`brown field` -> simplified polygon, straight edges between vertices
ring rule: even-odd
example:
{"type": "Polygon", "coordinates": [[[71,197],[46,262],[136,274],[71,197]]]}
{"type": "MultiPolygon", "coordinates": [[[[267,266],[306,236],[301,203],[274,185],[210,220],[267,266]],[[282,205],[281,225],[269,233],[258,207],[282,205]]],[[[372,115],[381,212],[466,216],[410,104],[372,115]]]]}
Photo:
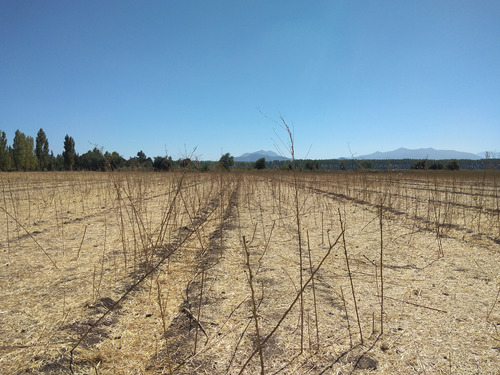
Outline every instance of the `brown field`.
{"type": "Polygon", "coordinates": [[[252,374],[259,373],[276,374],[500,374],[500,175],[494,172],[320,173],[267,172],[195,173],[0,173],[0,374],[48,373],[53,374],[252,374]]]}

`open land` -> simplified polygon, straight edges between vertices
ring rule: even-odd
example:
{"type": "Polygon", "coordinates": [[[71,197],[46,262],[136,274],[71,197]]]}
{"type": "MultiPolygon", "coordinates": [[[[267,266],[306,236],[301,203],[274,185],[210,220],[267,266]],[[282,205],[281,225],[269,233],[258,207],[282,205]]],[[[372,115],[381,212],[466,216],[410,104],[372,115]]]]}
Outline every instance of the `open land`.
{"type": "Polygon", "coordinates": [[[0,207],[0,372],[7,374],[45,373],[56,374],[235,374],[274,373],[307,374],[500,374],[500,175],[493,171],[376,173],[330,172],[224,172],[2,173],[0,207]]]}

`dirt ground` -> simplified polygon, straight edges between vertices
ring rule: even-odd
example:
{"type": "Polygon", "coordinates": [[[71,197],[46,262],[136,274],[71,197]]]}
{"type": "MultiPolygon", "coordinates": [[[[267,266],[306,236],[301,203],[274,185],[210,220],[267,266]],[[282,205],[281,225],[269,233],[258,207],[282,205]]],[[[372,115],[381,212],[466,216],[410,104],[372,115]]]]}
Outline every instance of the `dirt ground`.
{"type": "Polygon", "coordinates": [[[498,175],[476,172],[411,174],[385,173],[281,173],[266,171],[258,173],[18,173],[0,174],[2,193],[0,204],[0,373],[101,374],[252,374],[256,373],[323,374],[500,374],[500,217],[498,175]]]}

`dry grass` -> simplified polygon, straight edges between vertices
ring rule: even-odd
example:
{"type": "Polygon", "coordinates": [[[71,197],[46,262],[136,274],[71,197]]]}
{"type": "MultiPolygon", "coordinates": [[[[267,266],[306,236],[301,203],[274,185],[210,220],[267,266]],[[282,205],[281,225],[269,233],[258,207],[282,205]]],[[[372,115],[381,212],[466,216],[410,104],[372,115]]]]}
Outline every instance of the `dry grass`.
{"type": "Polygon", "coordinates": [[[500,222],[498,174],[488,172],[380,174],[354,173],[307,174],[273,173],[188,174],[134,173],[1,173],[0,224],[0,368],[2,373],[190,374],[195,373],[388,373],[499,374],[500,357],[500,265],[500,222]]]}

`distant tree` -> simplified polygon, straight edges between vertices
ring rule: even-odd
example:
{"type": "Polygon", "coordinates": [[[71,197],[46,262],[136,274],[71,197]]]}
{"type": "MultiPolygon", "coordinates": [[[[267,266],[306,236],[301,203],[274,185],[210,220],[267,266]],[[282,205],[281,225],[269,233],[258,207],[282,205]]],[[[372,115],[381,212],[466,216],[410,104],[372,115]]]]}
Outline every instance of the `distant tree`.
{"type": "Polygon", "coordinates": [[[425,158],[424,160],[420,160],[415,162],[415,163],[411,165],[411,169],[423,170],[427,169],[427,161],[425,158]]]}
{"type": "Polygon", "coordinates": [[[30,136],[26,136],[26,149],[27,155],[26,155],[28,163],[27,168],[29,170],[36,170],[37,166],[37,161],[35,151],[34,139],[30,136]]]}
{"type": "Polygon", "coordinates": [[[10,150],[7,144],[7,140],[6,133],[2,131],[0,131],[0,170],[4,170],[5,171],[10,169],[11,167],[11,159],[10,150]]]}
{"type": "Polygon", "coordinates": [[[53,166],[52,170],[61,171],[63,171],[65,168],[65,160],[62,154],[58,154],[57,156],[53,158],[53,166]]]}
{"type": "Polygon", "coordinates": [[[460,169],[460,166],[456,160],[451,160],[453,161],[448,162],[446,166],[446,169],[454,171],[460,169]]]}
{"type": "Polygon", "coordinates": [[[292,170],[293,168],[293,166],[291,162],[286,162],[278,168],[280,169],[278,170],[292,170]]]}
{"type": "Polygon", "coordinates": [[[75,168],[77,155],[76,156],[75,147],[75,143],[73,138],[68,135],[65,136],[64,145],[64,150],[62,155],[64,159],[64,169],[67,170],[72,170],[75,168]]]}
{"type": "Polygon", "coordinates": [[[147,157],[145,153],[141,150],[137,153],[137,158],[139,162],[140,163],[144,163],[147,159],[147,157]]]}
{"type": "Polygon", "coordinates": [[[230,169],[234,164],[234,157],[232,156],[228,153],[227,153],[222,156],[221,157],[219,161],[219,167],[227,171],[231,170],[230,169]]]}
{"type": "Polygon", "coordinates": [[[348,170],[349,168],[349,163],[347,159],[342,159],[340,164],[339,167],[340,170],[348,170]]]}
{"type": "Polygon", "coordinates": [[[104,156],[101,150],[94,146],[94,149],[85,153],[78,157],[78,161],[77,166],[80,169],[94,171],[104,171],[106,166],[106,161],[104,156]]]}
{"type": "Polygon", "coordinates": [[[266,162],[264,157],[259,159],[255,162],[255,169],[262,170],[266,168],[266,162]]]}
{"type": "Polygon", "coordinates": [[[146,156],[146,154],[141,150],[140,150],[135,158],[131,158],[129,159],[129,163],[131,168],[140,169],[144,169],[149,170],[153,168],[153,162],[151,158],[146,156]]]}
{"type": "Polygon", "coordinates": [[[192,167],[193,165],[191,159],[189,158],[185,158],[183,159],[179,159],[178,164],[181,169],[193,168],[192,167]]]}
{"type": "Polygon", "coordinates": [[[115,151],[111,152],[113,153],[105,152],[104,157],[106,164],[106,168],[108,169],[115,170],[124,168],[127,164],[127,161],[115,151]]]}
{"type": "Polygon", "coordinates": [[[373,169],[374,165],[373,166],[373,161],[369,160],[362,160],[359,162],[359,166],[364,170],[365,169],[373,169]]]}
{"type": "MultiPolygon", "coordinates": [[[[48,158],[48,166],[47,168],[49,171],[62,170],[63,166],[62,165],[60,169],[57,168],[56,162],[56,158],[53,153],[52,151],[51,151],[48,158]]],[[[62,159],[62,156],[61,157],[62,159]]]]}
{"type": "Polygon", "coordinates": [[[308,170],[315,170],[319,169],[319,162],[314,160],[306,160],[305,163],[305,168],[308,170]]]}
{"type": "Polygon", "coordinates": [[[167,171],[172,169],[173,165],[173,161],[171,157],[169,157],[165,156],[165,157],[158,156],[154,158],[153,165],[153,169],[157,171],[167,171]]]}
{"type": "Polygon", "coordinates": [[[208,162],[201,162],[200,165],[199,170],[202,172],[208,172],[210,170],[210,166],[208,162]]]}
{"type": "Polygon", "coordinates": [[[36,140],[35,153],[37,158],[38,164],[38,170],[44,170],[48,169],[49,159],[49,145],[48,140],[45,133],[41,127],[37,134],[36,140]]]}
{"type": "Polygon", "coordinates": [[[15,168],[18,170],[23,170],[23,171],[36,169],[37,162],[34,150],[34,141],[32,137],[26,135],[18,130],[15,133],[12,150],[12,154],[15,168]]]}
{"type": "Polygon", "coordinates": [[[25,134],[17,130],[16,130],[13,142],[12,149],[12,157],[15,170],[24,170],[25,164],[25,148],[26,138],[25,134]]]}
{"type": "Polygon", "coordinates": [[[429,167],[429,169],[434,170],[442,170],[444,168],[442,163],[438,161],[434,161],[429,167]]]}

